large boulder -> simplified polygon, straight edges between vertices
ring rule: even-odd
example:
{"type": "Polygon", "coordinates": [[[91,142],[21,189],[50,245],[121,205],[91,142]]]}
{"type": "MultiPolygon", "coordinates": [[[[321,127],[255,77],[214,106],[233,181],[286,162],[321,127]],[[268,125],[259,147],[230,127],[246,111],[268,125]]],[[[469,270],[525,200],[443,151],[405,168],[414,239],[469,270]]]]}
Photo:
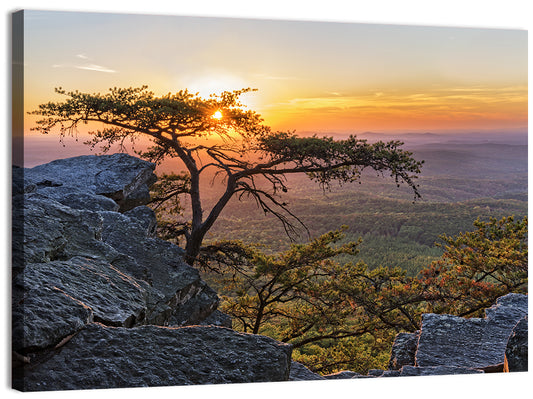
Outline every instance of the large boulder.
{"type": "Polygon", "coordinates": [[[100,195],[111,198],[120,206],[121,210],[127,210],[139,205],[144,204],[150,200],[148,188],[156,179],[154,172],[155,164],[121,153],[98,156],[89,155],[56,160],[46,164],[40,165],[24,170],[24,179],[34,184],[39,189],[49,187],[69,187],[73,192],[80,191],[89,194],[100,195]]]}
{"type": "Polygon", "coordinates": [[[58,343],[66,336],[76,332],[89,322],[95,320],[110,326],[121,326],[130,327],[144,322],[146,311],[146,298],[149,287],[147,283],[126,275],[107,262],[80,257],[74,257],[66,261],[58,261],[28,264],[22,273],[15,278],[13,288],[15,298],[21,298],[22,306],[15,306],[13,321],[16,334],[14,334],[14,350],[43,349],[58,343]]]}
{"type": "Polygon", "coordinates": [[[309,370],[307,367],[300,363],[292,360],[291,365],[289,379],[291,381],[299,381],[322,380],[326,379],[322,376],[309,370]]]}
{"type": "Polygon", "coordinates": [[[505,363],[504,370],[508,372],[523,371],[528,371],[528,317],[526,316],[521,319],[513,329],[506,346],[505,353],[505,363]]]}
{"type": "Polygon", "coordinates": [[[100,212],[103,218],[102,241],[134,261],[124,263],[122,268],[134,277],[148,281],[157,295],[152,297],[152,303],[147,315],[147,322],[151,324],[180,326],[198,324],[216,309],[219,301],[217,293],[213,290],[201,279],[198,271],[186,264],[183,260],[184,251],[172,243],[153,237],[153,228],[155,221],[155,216],[152,211],[145,207],[139,207],[123,214],[115,212],[100,212]]]}
{"type": "Polygon", "coordinates": [[[450,315],[424,314],[422,318],[421,329],[416,356],[416,365],[422,367],[447,366],[496,371],[501,365],[502,369],[508,339],[514,327],[521,318],[527,315],[528,305],[527,295],[515,294],[509,294],[498,299],[495,305],[485,310],[486,318],[472,318],[468,319],[450,315]]]}
{"type": "Polygon", "coordinates": [[[26,366],[13,378],[16,388],[27,391],[67,390],[105,388],[140,387],[201,384],[286,381],[289,377],[292,347],[263,336],[239,333],[220,327],[188,327],[174,328],[151,326],[132,328],[111,328],[95,323],[88,325],[56,351],[53,356],[47,355],[37,367],[26,366]]]}
{"type": "Polygon", "coordinates": [[[391,356],[389,362],[389,370],[398,370],[407,365],[415,366],[415,354],[417,349],[419,334],[419,330],[415,333],[401,333],[397,334],[393,343],[391,351],[391,356]]]}

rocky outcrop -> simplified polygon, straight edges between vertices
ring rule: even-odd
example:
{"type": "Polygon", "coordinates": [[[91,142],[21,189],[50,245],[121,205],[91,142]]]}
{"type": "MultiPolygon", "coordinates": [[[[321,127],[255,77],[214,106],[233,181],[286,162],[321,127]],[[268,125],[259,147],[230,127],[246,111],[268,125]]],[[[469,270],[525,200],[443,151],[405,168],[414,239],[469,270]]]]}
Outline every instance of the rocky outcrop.
{"type": "Polygon", "coordinates": [[[146,316],[148,324],[167,325],[183,325],[198,324],[217,308],[218,302],[218,295],[200,279],[198,271],[185,264],[182,258],[184,253],[181,248],[166,241],[153,237],[155,218],[153,211],[145,206],[140,206],[128,212],[122,213],[105,211],[100,213],[103,219],[102,241],[129,258],[121,260],[121,268],[136,278],[145,280],[149,282],[155,294],[151,295],[151,302],[146,316]]]}
{"type": "Polygon", "coordinates": [[[389,363],[389,370],[399,370],[405,365],[415,365],[415,356],[417,348],[419,336],[419,330],[415,333],[401,333],[397,334],[393,343],[391,351],[391,355],[389,363]]]}
{"type": "Polygon", "coordinates": [[[113,328],[94,323],[90,323],[54,353],[51,357],[35,367],[28,367],[24,370],[23,377],[18,379],[21,390],[32,391],[133,387],[145,387],[178,385],[286,381],[289,376],[291,347],[264,336],[238,333],[232,330],[220,327],[189,327],[173,328],[153,326],[145,326],[133,328],[113,328]]]}
{"type": "Polygon", "coordinates": [[[487,309],[485,318],[473,318],[467,319],[455,316],[446,315],[428,314],[423,315],[421,331],[416,354],[416,365],[421,367],[434,366],[444,366],[461,367],[491,371],[496,371],[497,366],[503,368],[506,345],[509,337],[516,323],[527,314],[527,295],[509,294],[498,299],[495,305],[487,309]]]}
{"type": "Polygon", "coordinates": [[[430,375],[463,374],[504,371],[503,364],[509,341],[514,353],[525,352],[527,358],[527,320],[528,296],[520,294],[509,294],[497,299],[496,304],[485,310],[486,318],[466,318],[442,314],[426,314],[422,316],[421,330],[414,333],[398,333],[392,347],[388,370],[370,370],[368,374],[376,377],[430,375]],[[526,342],[515,336],[513,328],[518,331],[523,329],[524,324],[526,329],[526,342]],[[520,328],[516,323],[520,320],[526,320],[520,328]]]}
{"type": "Polygon", "coordinates": [[[146,206],[148,189],[155,179],[153,164],[124,154],[85,156],[56,161],[30,169],[13,168],[13,334],[14,386],[25,391],[189,384],[288,380],[291,348],[266,337],[237,333],[230,329],[215,326],[231,327],[231,318],[216,310],[219,297],[200,277],[198,271],[183,262],[183,249],[155,237],[156,221],[154,212],[146,206]]]}
{"type": "Polygon", "coordinates": [[[505,351],[504,371],[508,372],[523,371],[528,371],[528,317],[524,316],[513,329],[507,343],[505,351]]]}

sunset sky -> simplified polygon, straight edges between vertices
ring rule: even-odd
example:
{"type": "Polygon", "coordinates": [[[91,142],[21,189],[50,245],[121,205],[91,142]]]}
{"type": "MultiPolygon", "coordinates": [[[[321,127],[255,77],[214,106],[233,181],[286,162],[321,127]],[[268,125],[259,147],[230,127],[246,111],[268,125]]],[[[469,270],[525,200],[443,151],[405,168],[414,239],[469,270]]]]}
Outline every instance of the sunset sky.
{"type": "MultiPolygon", "coordinates": [[[[146,85],[158,95],[186,88],[205,96],[214,92],[251,87],[259,90],[243,97],[244,103],[264,117],[265,123],[276,129],[304,131],[352,133],[368,131],[447,131],[457,129],[527,129],[527,30],[421,27],[384,25],[211,18],[38,11],[25,11],[24,35],[25,110],[33,110],[39,103],[60,99],[54,92],[54,87],[91,92],[106,92],[108,88],[146,85]]],[[[34,122],[28,116],[25,123],[26,135],[34,122]]]]}

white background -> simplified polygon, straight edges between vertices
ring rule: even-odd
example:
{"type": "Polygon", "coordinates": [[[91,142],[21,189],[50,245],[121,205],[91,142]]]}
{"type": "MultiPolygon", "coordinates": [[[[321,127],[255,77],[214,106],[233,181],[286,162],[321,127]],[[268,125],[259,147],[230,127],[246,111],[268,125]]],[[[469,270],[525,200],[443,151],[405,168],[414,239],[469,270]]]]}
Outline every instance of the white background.
{"type": "MultiPolygon", "coordinates": [[[[2,273],[2,297],[1,338],[2,367],[0,388],[11,397],[19,394],[10,390],[9,340],[10,332],[10,273],[10,207],[10,118],[11,112],[10,101],[10,13],[20,9],[33,9],[141,13],[175,15],[246,17],[270,19],[313,20],[330,21],[500,28],[530,29],[533,21],[533,2],[526,0],[327,0],[318,1],[274,0],[255,1],[251,0],[208,0],[166,1],[152,0],[140,2],[102,1],[78,2],[53,0],[16,2],[9,0],[3,0],[2,36],[3,78],[3,105],[0,110],[2,155],[0,163],[1,216],[2,273]]],[[[427,377],[351,380],[320,382],[272,383],[139,389],[62,392],[31,394],[31,397],[84,397],[126,395],[140,398],[147,396],[180,397],[253,398],[287,398],[293,396],[304,398],[403,398],[482,398],[531,397],[532,385],[528,373],[508,374],[474,375],[446,377],[427,377]]]]}

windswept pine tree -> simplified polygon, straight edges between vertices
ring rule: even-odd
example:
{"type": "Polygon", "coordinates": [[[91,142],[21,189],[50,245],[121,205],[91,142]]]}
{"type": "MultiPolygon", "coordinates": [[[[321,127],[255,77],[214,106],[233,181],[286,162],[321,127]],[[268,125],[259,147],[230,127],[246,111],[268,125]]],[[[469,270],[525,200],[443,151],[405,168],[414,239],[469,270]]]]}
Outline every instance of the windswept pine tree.
{"type": "Polygon", "coordinates": [[[114,88],[103,94],[89,94],[76,91],[68,92],[60,88],[55,92],[67,98],[63,101],[41,104],[32,114],[42,116],[35,129],[45,134],[57,129],[62,136],[74,133],[80,124],[95,122],[105,127],[91,132],[92,139],[88,144],[101,147],[104,152],[116,144],[123,146],[125,142],[145,136],[151,139],[153,146],[147,151],[140,153],[142,157],[157,162],[166,159],[178,159],[186,171],[185,175],[175,174],[168,186],[159,186],[161,199],[189,196],[191,220],[177,222],[172,234],[185,236],[186,261],[191,264],[197,260],[204,238],[232,197],[251,197],[263,211],[275,215],[289,234],[294,232],[295,226],[303,224],[279,196],[288,190],[286,176],[292,174],[304,174],[324,188],[334,181],[345,183],[358,181],[364,168],[370,168],[382,174],[389,174],[398,184],[405,183],[412,187],[415,197],[420,196],[415,181],[423,163],[413,159],[412,154],[402,149],[399,141],[368,143],[353,136],[343,140],[335,140],[329,137],[301,137],[292,132],[277,132],[265,125],[259,114],[244,107],[239,101],[239,97],[252,89],[223,92],[205,99],[184,90],[177,93],[157,96],[144,86],[137,88],[114,88]],[[210,209],[204,209],[200,181],[208,172],[219,177],[225,189],[210,209]]]}

